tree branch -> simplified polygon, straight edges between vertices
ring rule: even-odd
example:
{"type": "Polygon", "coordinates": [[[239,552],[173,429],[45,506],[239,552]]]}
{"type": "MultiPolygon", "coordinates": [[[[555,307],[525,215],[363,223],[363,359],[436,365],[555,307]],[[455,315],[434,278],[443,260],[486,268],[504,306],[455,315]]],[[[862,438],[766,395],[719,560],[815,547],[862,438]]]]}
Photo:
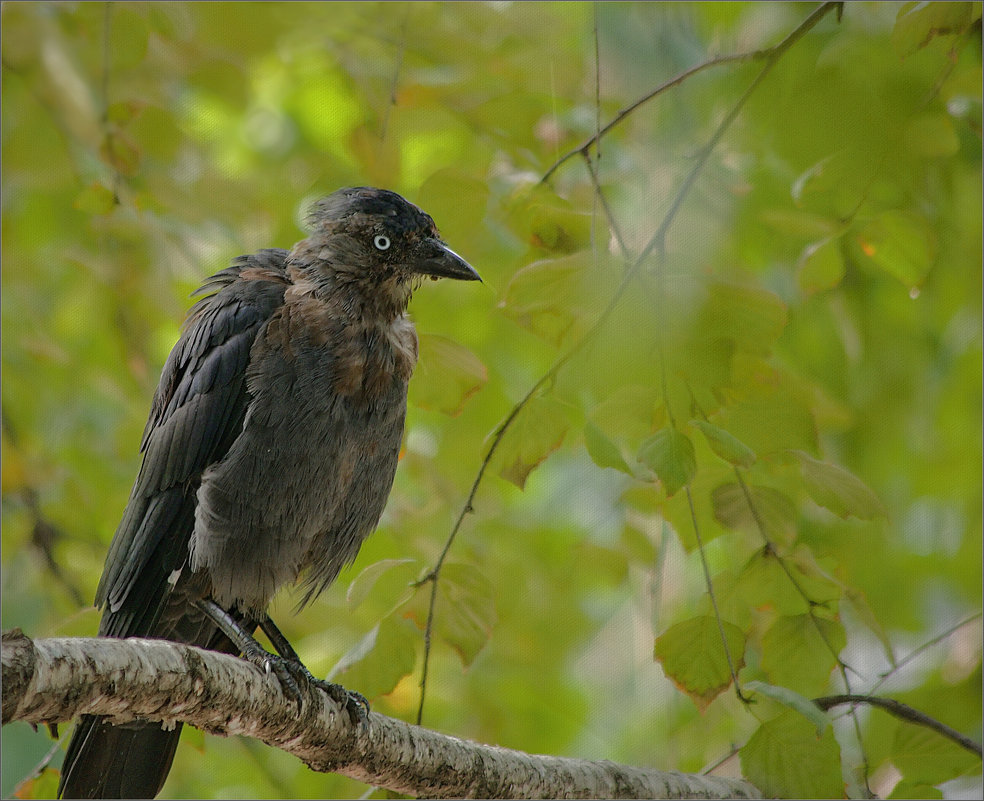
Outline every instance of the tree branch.
{"type": "Polygon", "coordinates": [[[826,711],[836,706],[848,704],[854,705],[863,704],[877,707],[902,720],[926,727],[949,739],[979,757],[983,754],[982,745],[943,723],[901,702],[889,698],[867,695],[845,694],[818,698],[812,701],[822,710],[826,711]]]}
{"type": "MultiPolygon", "coordinates": [[[[662,255],[664,238],[708,159],[749,98],[783,55],[827,14],[841,6],[840,2],[824,2],[778,44],[765,50],[738,56],[742,59],[750,55],[767,60],[765,65],[716,128],[708,142],[702,147],[656,231],[641,251],[630,260],[622,279],[606,306],[587,332],[559,357],[512,409],[497,430],[482,462],[467,498],[456,520],[434,567],[419,583],[432,582],[424,641],[424,651],[417,719],[418,725],[422,720],[427,686],[432,634],[438,583],[443,564],[467,514],[473,511],[473,502],[499,444],[519,414],[544,386],[553,381],[563,367],[589,343],[607,323],[631,283],[654,250],[662,255]]],[[[572,154],[581,152],[591,173],[591,162],[587,146],[596,140],[591,139],[583,147],[575,149],[572,154]]],[[[541,185],[571,154],[554,164],[541,180],[541,185]]],[[[597,133],[599,140],[621,117],[597,133]]],[[[624,112],[631,111],[648,96],[624,112]]],[[[658,90],[649,97],[656,97],[658,90]]]]}
{"type": "Polygon", "coordinates": [[[579,154],[588,155],[591,146],[600,147],[600,139],[639,108],[668,90],[677,86],[693,76],[710,68],[728,64],[765,60],[771,61],[779,56],[829,12],[842,6],[841,2],[823,2],[812,15],[787,38],[772,47],[713,57],[682,72],[651,90],[615,114],[612,120],[602,127],[596,129],[596,133],[560,157],[546,171],[538,183],[545,184],[564,163],[579,154]]]}
{"type": "Polygon", "coordinates": [[[3,634],[3,724],[19,719],[34,724],[66,722],[81,714],[102,714],[119,723],[141,718],[171,724],[184,721],[213,734],[250,736],[294,755],[316,771],[331,771],[398,792],[434,798],[759,798],[757,789],[745,781],[642,769],[608,762],[533,755],[447,736],[371,712],[368,725],[357,725],[321,691],[308,689],[301,712],[281,690],[278,680],[239,658],[161,640],[92,638],[60,638],[32,640],[16,629],[3,634]]]}

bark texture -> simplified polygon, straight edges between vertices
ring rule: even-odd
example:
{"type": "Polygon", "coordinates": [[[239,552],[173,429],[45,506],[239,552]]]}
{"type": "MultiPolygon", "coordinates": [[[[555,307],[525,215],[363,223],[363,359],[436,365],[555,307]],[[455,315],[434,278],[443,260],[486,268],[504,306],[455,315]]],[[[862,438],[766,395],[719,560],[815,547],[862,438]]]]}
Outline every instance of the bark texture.
{"type": "Polygon", "coordinates": [[[105,715],[120,723],[139,718],[160,721],[166,726],[183,721],[213,734],[250,736],[294,755],[316,771],[332,771],[398,792],[433,798],[760,798],[757,789],[746,781],[643,769],[607,762],[532,755],[455,738],[371,712],[367,726],[354,725],[347,714],[318,689],[307,694],[301,712],[281,690],[278,680],[241,659],[161,640],[82,638],[30,639],[17,629],[3,633],[3,723],[19,720],[37,724],[67,722],[82,714],[105,715]]]}

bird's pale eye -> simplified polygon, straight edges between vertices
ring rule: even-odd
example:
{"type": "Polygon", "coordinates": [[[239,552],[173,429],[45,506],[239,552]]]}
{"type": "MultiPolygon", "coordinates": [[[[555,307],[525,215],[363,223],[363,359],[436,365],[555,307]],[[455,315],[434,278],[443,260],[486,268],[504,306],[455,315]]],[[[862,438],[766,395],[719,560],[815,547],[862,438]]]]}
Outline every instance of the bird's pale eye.
{"type": "Polygon", "coordinates": [[[388,236],[382,235],[378,235],[374,237],[373,243],[377,250],[383,251],[387,250],[391,246],[391,241],[388,236]]]}

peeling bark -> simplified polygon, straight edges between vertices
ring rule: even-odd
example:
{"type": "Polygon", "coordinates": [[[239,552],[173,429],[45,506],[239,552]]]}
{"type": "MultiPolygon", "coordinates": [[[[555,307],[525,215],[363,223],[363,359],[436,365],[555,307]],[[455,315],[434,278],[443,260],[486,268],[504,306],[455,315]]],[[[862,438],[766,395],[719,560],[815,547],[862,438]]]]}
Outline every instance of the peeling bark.
{"type": "Polygon", "coordinates": [[[30,639],[17,629],[3,633],[3,724],[17,720],[38,724],[66,722],[82,714],[106,715],[116,722],[144,719],[188,723],[213,734],[250,736],[294,755],[317,771],[331,771],[398,792],[434,798],[759,798],[757,788],[741,780],[642,769],[608,762],[533,755],[447,736],[372,712],[366,725],[352,724],[347,713],[320,691],[304,688],[305,698],[301,710],[282,691],[276,678],[237,658],[160,640],[84,638],[30,639]]]}

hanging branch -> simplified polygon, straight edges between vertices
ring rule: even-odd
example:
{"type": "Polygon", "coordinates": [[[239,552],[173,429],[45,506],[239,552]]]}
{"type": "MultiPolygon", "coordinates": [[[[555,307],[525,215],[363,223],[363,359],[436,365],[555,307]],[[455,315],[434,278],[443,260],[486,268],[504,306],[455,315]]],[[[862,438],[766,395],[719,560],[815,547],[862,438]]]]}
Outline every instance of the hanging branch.
{"type": "MultiPolygon", "coordinates": [[[[701,148],[655,233],[633,260],[606,306],[590,329],[559,358],[512,409],[496,431],[460,513],[457,518],[434,567],[419,583],[431,582],[431,588],[424,640],[424,652],[417,721],[421,722],[426,693],[438,581],[443,564],[466,515],[473,511],[473,502],[493,456],[506,433],[520,413],[545,385],[552,381],[562,368],[590,342],[607,323],[631,282],[653,252],[663,253],[666,235],[709,157],[737,117],[747,101],[783,55],[827,14],[841,6],[839,2],[824,2],[778,44],[763,51],[754,51],[756,58],[763,58],[766,62],[756,77],[716,128],[707,143],[701,148]]],[[[700,69],[695,68],[674,80],[679,83],[700,69]]],[[[613,126],[614,122],[602,128],[596,136],[600,138],[613,126]]],[[[559,161],[545,175],[541,183],[559,166],[559,161]]],[[[574,153],[580,153],[585,148],[578,148],[574,153]]],[[[749,59],[754,54],[743,54],[749,59]]]]}
{"type": "Polygon", "coordinates": [[[927,650],[937,645],[965,626],[981,618],[982,612],[975,612],[918,647],[902,659],[896,661],[890,669],[881,675],[878,682],[871,688],[870,692],[875,692],[895,673],[910,663],[927,650]]]}
{"type": "Polygon", "coordinates": [[[849,704],[853,705],[862,704],[879,708],[902,720],[929,728],[979,757],[984,755],[981,744],[950,727],[901,702],[892,699],[868,695],[844,694],[813,699],[813,703],[824,711],[840,705],[849,704]]]}
{"type": "Polygon", "coordinates": [[[825,2],[786,39],[773,47],[714,57],[682,72],[639,98],[618,112],[612,120],[581,144],[559,158],[549,167],[540,180],[540,184],[546,183],[563,164],[578,154],[588,154],[592,146],[599,147],[601,138],[612,130],[634,112],[647,103],[670,89],[680,85],[693,76],[714,67],[730,64],[764,60],[773,61],[780,56],[801,36],[810,30],[825,15],[836,8],[840,17],[842,2],[825,2]]]}

